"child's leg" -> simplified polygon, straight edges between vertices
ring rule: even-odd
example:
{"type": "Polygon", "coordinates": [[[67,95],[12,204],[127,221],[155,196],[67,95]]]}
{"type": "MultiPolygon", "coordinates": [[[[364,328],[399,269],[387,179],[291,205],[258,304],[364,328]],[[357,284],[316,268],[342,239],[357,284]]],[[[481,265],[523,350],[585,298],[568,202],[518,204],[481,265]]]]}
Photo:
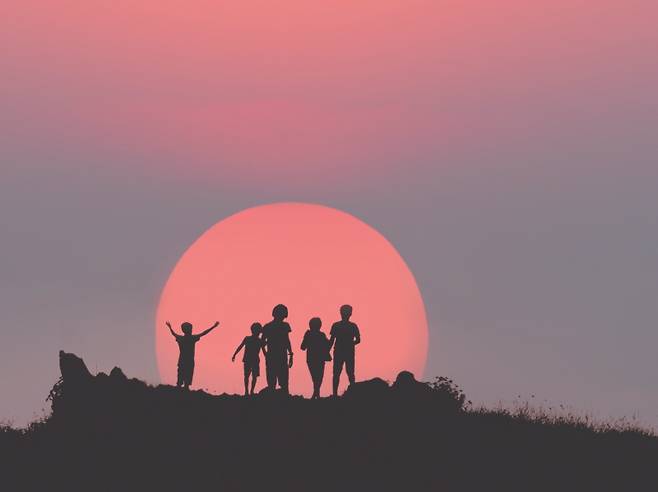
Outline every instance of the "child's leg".
{"type": "Polygon", "coordinates": [[[351,354],[348,358],[347,356],[346,365],[346,371],[348,375],[349,381],[351,385],[355,383],[355,359],[354,354],[351,354]]]}
{"type": "Polygon", "coordinates": [[[281,369],[281,373],[279,377],[280,379],[280,384],[281,388],[287,395],[289,392],[289,368],[287,360],[284,359],[281,369]]]}
{"type": "Polygon", "coordinates": [[[312,398],[319,398],[320,394],[320,384],[316,376],[313,381],[313,394],[312,398]]]}
{"type": "Polygon", "coordinates": [[[320,393],[323,380],[324,376],[325,363],[326,362],[322,361],[318,363],[317,385],[317,398],[320,398],[320,393]]]}
{"type": "Polygon", "coordinates": [[[184,376],[184,387],[188,390],[191,386],[193,381],[194,371],[195,368],[193,363],[186,368],[186,370],[184,376]]]}
{"type": "Polygon", "coordinates": [[[256,360],[252,369],[252,377],[251,392],[252,396],[255,392],[255,389],[258,378],[260,375],[260,360],[256,360]]]}
{"type": "Polygon", "coordinates": [[[335,354],[334,356],[333,373],[333,395],[337,397],[340,377],[342,370],[343,362],[342,357],[340,357],[335,354]]]}
{"type": "Polygon", "coordinates": [[[315,365],[313,361],[307,360],[307,366],[312,380],[313,386],[313,394],[311,398],[315,398],[316,394],[316,382],[315,365]]]}
{"type": "Polygon", "coordinates": [[[249,393],[248,391],[249,385],[249,376],[251,371],[249,365],[245,361],[244,366],[244,393],[246,397],[249,393]]]}
{"type": "Polygon", "coordinates": [[[320,361],[309,361],[308,364],[309,370],[313,383],[313,393],[312,398],[319,398],[320,378],[320,361]]]}
{"type": "Polygon", "coordinates": [[[276,389],[276,384],[277,378],[275,365],[275,361],[273,360],[273,356],[269,355],[266,358],[266,372],[267,384],[269,388],[273,390],[276,389]]]}

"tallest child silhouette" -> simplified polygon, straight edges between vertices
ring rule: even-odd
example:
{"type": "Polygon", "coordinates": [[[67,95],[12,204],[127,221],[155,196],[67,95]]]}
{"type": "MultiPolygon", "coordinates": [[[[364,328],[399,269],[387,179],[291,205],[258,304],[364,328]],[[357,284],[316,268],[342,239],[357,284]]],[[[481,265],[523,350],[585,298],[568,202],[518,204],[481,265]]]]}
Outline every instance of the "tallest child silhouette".
{"type": "Polygon", "coordinates": [[[335,323],[331,328],[329,346],[334,348],[333,381],[333,395],[337,396],[340,378],[344,365],[347,373],[350,385],[355,384],[355,346],[361,342],[360,332],[358,326],[350,320],[353,310],[350,305],[344,305],[340,308],[341,320],[335,323]]]}
{"type": "Polygon", "coordinates": [[[262,340],[265,347],[266,361],[266,372],[268,388],[271,390],[276,390],[277,382],[284,393],[289,393],[289,368],[291,368],[293,363],[293,356],[289,334],[291,331],[291,327],[285,320],[288,316],[288,308],[284,305],[280,304],[275,306],[272,313],[274,319],[263,327],[262,334],[262,340]]]}

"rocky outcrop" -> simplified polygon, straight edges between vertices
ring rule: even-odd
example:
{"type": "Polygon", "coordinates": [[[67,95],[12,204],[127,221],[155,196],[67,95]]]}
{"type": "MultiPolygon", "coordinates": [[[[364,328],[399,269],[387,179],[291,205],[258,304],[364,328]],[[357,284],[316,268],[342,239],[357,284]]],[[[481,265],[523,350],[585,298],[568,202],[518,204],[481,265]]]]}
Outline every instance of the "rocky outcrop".
{"type": "Polygon", "coordinates": [[[68,384],[77,386],[90,383],[93,377],[83,360],[74,354],[61,351],[59,353],[59,363],[62,381],[68,384]]]}
{"type": "Polygon", "coordinates": [[[380,378],[374,378],[369,380],[360,382],[350,385],[344,394],[345,398],[356,399],[370,399],[374,398],[379,399],[384,398],[390,394],[390,387],[387,382],[380,378]]]}

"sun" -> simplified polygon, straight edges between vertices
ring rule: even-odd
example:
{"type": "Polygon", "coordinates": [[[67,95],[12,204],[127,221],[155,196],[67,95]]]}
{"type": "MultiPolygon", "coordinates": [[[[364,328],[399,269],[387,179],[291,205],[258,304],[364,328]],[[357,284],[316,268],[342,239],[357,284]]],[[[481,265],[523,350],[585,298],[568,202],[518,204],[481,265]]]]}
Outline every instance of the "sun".
{"type": "MultiPolygon", "coordinates": [[[[311,395],[312,384],[300,343],[312,317],[321,317],[323,331],[328,334],[332,324],[340,319],[339,306],[350,303],[354,308],[353,321],[359,325],[362,341],[356,352],[356,380],[380,377],[391,380],[402,370],[410,370],[420,377],[423,373],[427,357],[428,329],[423,299],[413,275],[400,255],[388,240],[364,222],[342,211],[320,205],[296,203],[281,203],[250,208],[220,221],[194,242],[177,263],[163,290],[157,311],[156,330],[156,347],[159,370],[163,383],[175,383],[178,348],[164,324],[169,320],[177,331],[183,321],[192,322],[196,334],[220,320],[220,327],[197,343],[194,387],[217,393],[241,393],[243,376],[241,362],[231,363],[231,354],[247,334],[253,321],[264,323],[270,320],[272,308],[281,302],[289,307],[294,363],[290,376],[291,393],[311,395]]],[[[325,372],[322,394],[328,394],[331,386],[331,361],[325,372]]],[[[261,374],[257,389],[264,387],[266,378],[261,374]]]]}

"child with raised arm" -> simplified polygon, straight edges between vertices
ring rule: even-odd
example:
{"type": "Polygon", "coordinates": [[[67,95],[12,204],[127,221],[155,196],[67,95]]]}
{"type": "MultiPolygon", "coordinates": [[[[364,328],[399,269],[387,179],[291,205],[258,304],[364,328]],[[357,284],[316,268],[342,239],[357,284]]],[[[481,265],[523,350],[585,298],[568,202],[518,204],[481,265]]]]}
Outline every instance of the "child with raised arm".
{"type": "Polygon", "coordinates": [[[180,353],[178,363],[178,367],[177,386],[188,390],[192,384],[195,365],[195,345],[201,338],[209,333],[219,326],[219,322],[216,322],[213,326],[199,334],[195,335],[192,334],[193,326],[191,323],[187,322],[182,323],[181,328],[183,335],[176,334],[167,320],[166,324],[178,344],[180,353]]]}
{"type": "Polygon", "coordinates": [[[260,336],[263,326],[259,323],[253,323],[251,326],[251,336],[245,337],[232,356],[232,361],[235,362],[235,358],[244,347],[243,361],[244,367],[244,382],[245,396],[253,395],[258,378],[260,374],[260,352],[262,349],[264,354],[264,346],[260,336]],[[251,375],[251,386],[249,392],[249,379],[251,375]]]}

